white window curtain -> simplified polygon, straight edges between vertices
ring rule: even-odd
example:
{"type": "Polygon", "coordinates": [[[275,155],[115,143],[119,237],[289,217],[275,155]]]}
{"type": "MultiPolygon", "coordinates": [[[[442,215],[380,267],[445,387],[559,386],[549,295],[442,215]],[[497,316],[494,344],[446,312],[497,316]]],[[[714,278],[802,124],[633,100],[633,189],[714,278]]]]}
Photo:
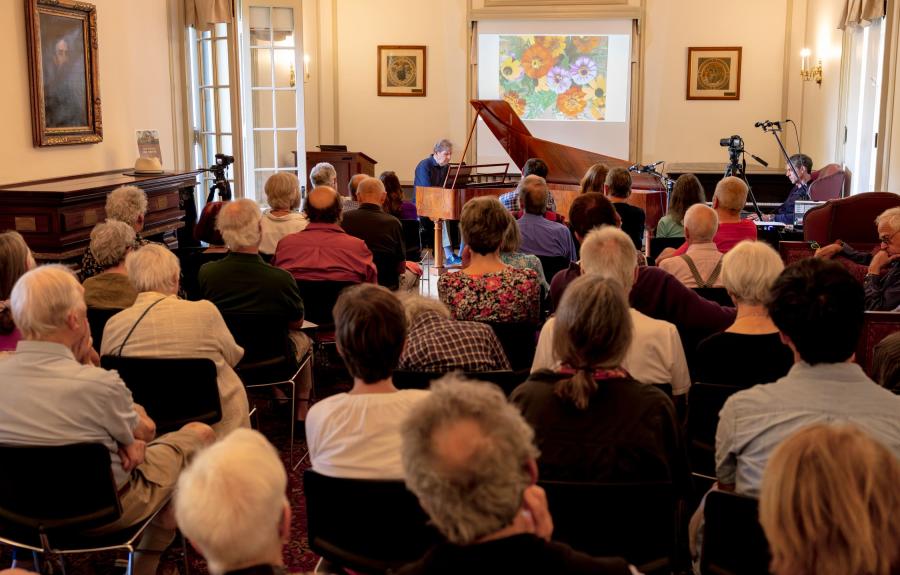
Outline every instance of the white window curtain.
{"type": "Polygon", "coordinates": [[[885,0],[846,0],[846,3],[843,16],[840,21],[839,28],[843,30],[850,26],[868,26],[874,21],[885,16],[885,0]]]}
{"type": "Polygon", "coordinates": [[[216,23],[232,23],[233,19],[233,4],[232,0],[185,0],[185,20],[187,25],[193,27],[199,31],[204,31],[211,30],[216,23]]]}

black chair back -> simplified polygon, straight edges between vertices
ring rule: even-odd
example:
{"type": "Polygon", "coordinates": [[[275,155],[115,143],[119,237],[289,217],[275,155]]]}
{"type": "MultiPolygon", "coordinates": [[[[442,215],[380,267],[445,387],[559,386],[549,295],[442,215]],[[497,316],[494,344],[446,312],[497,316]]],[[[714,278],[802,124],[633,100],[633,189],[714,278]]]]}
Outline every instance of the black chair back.
{"type": "Polygon", "coordinates": [[[428,524],[429,518],[421,508],[415,495],[408,491],[402,480],[365,480],[328,477],[307,469],[303,476],[306,505],[309,546],[312,550],[327,560],[352,570],[367,573],[381,573],[418,559],[432,546],[442,539],[436,530],[428,524]]]}
{"type": "Polygon", "coordinates": [[[549,284],[557,272],[567,269],[569,267],[570,261],[568,257],[560,256],[536,256],[540,260],[546,280],[549,284]]]}
{"type": "Polygon", "coordinates": [[[705,520],[701,558],[701,573],[706,574],[741,575],[769,574],[768,567],[771,559],[768,544],[758,518],[758,500],[729,492],[713,491],[706,496],[704,516],[705,520]]]}
{"type": "Polygon", "coordinates": [[[672,565],[677,559],[678,513],[675,493],[671,482],[615,483],[601,483],[550,481],[538,481],[546,493],[554,524],[553,539],[566,543],[577,550],[595,556],[622,556],[645,573],[649,573],[672,565]]]}
{"type": "Polygon", "coordinates": [[[95,350],[98,354],[101,348],[102,338],[104,329],[107,322],[111,317],[122,310],[120,309],[104,309],[87,307],[87,317],[91,333],[93,346],[95,350]]]}
{"type": "Polygon", "coordinates": [[[693,288],[693,291],[705,299],[717,303],[722,306],[729,307],[735,307],[733,301],[724,287],[709,287],[705,288],[693,288]]]}
{"type": "Polygon", "coordinates": [[[223,312],[222,316],[236,342],[245,350],[240,363],[234,368],[244,383],[248,385],[289,379],[297,367],[294,350],[289,338],[287,321],[284,317],[271,314],[239,313],[228,313],[223,312]]]}
{"type": "Polygon", "coordinates": [[[373,261],[376,267],[378,284],[391,290],[396,291],[399,285],[400,272],[395,254],[391,253],[373,252],[373,261]]]}
{"type": "Polygon", "coordinates": [[[650,239],[648,263],[650,265],[654,265],[656,259],[663,250],[667,248],[677,249],[686,241],[684,237],[660,238],[654,237],[650,239]]]}
{"type": "Polygon", "coordinates": [[[409,220],[401,219],[402,231],[406,252],[406,261],[421,262],[422,240],[421,236],[422,230],[422,225],[418,219],[409,220]]]}
{"type": "MultiPolygon", "coordinates": [[[[468,379],[492,383],[500,387],[507,396],[527,378],[527,372],[517,372],[506,370],[494,370],[496,371],[473,372],[467,372],[462,375],[468,379]]],[[[424,372],[397,370],[392,375],[394,385],[399,389],[428,389],[432,381],[443,377],[446,373],[438,372],[424,372]]]]}
{"type": "Polygon", "coordinates": [[[101,358],[101,366],[106,369],[116,370],[132,393],[134,401],[143,406],[156,425],[159,434],[179,429],[187,423],[196,421],[211,424],[221,421],[222,411],[217,381],[216,366],[212,360],[203,358],[154,358],[105,355],[101,358]]]}
{"type": "Polygon", "coordinates": [[[491,327],[504,349],[513,371],[530,369],[533,362],[536,346],[536,340],[539,327],[534,324],[526,322],[516,322],[512,323],[488,323],[491,327]]]}
{"type": "Polygon", "coordinates": [[[715,384],[693,383],[688,393],[688,409],[687,430],[690,446],[692,469],[696,472],[709,476],[715,476],[715,437],[719,419],[719,414],[726,400],[733,394],[741,390],[741,387],[715,384]]]}
{"type": "Polygon", "coordinates": [[[296,280],[297,285],[304,303],[306,320],[318,324],[322,328],[333,327],[334,322],[333,315],[333,308],[340,293],[343,289],[358,284],[354,282],[317,280],[296,280]]]}

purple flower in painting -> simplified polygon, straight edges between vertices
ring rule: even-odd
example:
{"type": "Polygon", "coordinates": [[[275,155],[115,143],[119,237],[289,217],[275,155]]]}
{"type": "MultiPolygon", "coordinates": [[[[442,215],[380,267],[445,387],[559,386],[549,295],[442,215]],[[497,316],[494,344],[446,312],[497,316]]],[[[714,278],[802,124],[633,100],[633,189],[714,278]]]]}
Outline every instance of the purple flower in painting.
{"type": "Polygon", "coordinates": [[[573,82],[580,86],[588,84],[597,76],[598,70],[597,64],[588,57],[580,57],[572,65],[569,71],[573,82]]]}
{"type": "Polygon", "coordinates": [[[572,79],[568,71],[555,65],[547,74],[547,84],[556,94],[562,94],[568,90],[572,83],[572,79]]]}

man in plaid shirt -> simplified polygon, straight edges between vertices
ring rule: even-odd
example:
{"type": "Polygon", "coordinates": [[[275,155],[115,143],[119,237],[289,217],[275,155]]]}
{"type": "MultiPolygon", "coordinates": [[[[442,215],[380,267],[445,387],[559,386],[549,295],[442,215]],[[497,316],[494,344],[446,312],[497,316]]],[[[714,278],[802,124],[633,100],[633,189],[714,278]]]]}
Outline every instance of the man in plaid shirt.
{"type": "MultiPolygon", "coordinates": [[[[546,179],[549,169],[545,162],[538,158],[530,158],[525,164],[523,168],[522,175],[523,179],[529,175],[537,175],[546,179]]],[[[499,198],[504,207],[511,212],[521,212],[522,208],[520,205],[518,191],[513,191],[502,195],[499,198]]],[[[552,194],[548,194],[547,203],[547,211],[556,213],[556,205],[552,194]]]]}

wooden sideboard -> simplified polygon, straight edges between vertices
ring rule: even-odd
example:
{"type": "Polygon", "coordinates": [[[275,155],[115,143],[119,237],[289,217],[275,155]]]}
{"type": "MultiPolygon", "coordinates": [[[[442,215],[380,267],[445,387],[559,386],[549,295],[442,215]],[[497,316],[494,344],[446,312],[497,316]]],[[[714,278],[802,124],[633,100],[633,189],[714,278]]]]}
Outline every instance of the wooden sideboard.
{"type": "MultiPolygon", "coordinates": [[[[792,185],[786,176],[784,168],[770,167],[764,167],[760,165],[748,164],[746,174],[758,203],[763,207],[777,207],[785,200],[791,189],[792,185]]],[[[695,174],[703,186],[707,201],[711,201],[717,182],[723,178],[727,163],[674,163],[666,166],[666,172],[669,178],[675,179],[686,172],[695,174]]]]}
{"type": "Polygon", "coordinates": [[[0,186],[0,230],[15,230],[21,233],[39,261],[64,261],[79,258],[90,241],[90,233],[94,225],[105,220],[105,204],[108,193],[118,187],[128,185],[138,186],[147,193],[148,205],[142,237],[161,239],[185,226],[185,212],[196,215],[194,204],[194,190],[197,183],[197,171],[172,172],[150,175],[136,175],[130,170],[116,170],[108,172],[86,174],[0,186]]]}

